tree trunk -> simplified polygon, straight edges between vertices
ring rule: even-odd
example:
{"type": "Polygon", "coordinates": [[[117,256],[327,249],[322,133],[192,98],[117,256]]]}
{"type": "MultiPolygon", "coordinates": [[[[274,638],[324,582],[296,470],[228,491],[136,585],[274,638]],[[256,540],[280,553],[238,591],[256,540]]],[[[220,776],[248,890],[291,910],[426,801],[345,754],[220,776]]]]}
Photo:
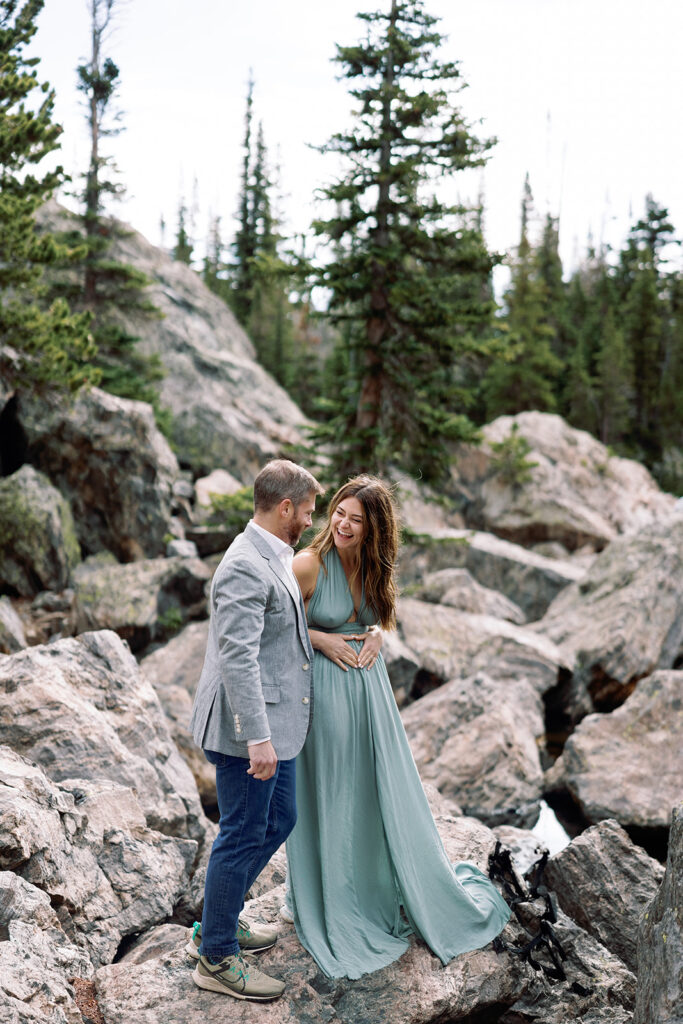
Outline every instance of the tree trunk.
{"type": "MultiPolygon", "coordinates": [[[[385,378],[383,370],[384,363],[382,350],[388,327],[388,300],[386,292],[386,268],[383,262],[376,262],[373,267],[373,285],[371,294],[370,311],[366,326],[366,346],[363,355],[363,372],[356,416],[356,427],[365,430],[376,430],[381,424],[381,415],[385,378]]],[[[390,44],[387,53],[387,58],[383,77],[384,93],[382,115],[382,133],[380,157],[379,191],[376,209],[376,228],[373,241],[378,249],[387,249],[389,242],[388,224],[391,176],[392,134],[391,90],[394,82],[394,51],[390,44]]],[[[390,41],[396,25],[398,0],[392,0],[387,36],[390,41]]],[[[376,439],[370,443],[374,450],[376,439]]]]}

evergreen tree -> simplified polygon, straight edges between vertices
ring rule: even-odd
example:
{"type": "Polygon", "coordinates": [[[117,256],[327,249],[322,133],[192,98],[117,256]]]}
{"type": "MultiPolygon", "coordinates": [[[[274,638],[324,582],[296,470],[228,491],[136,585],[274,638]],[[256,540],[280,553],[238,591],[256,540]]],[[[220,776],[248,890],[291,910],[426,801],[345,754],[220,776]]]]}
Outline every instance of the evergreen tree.
{"type": "Polygon", "coordinates": [[[608,306],[605,311],[602,332],[602,341],[597,360],[597,386],[599,414],[598,436],[604,444],[614,445],[624,441],[629,429],[633,396],[633,369],[622,331],[617,327],[615,313],[613,306],[608,306]]]}
{"type": "MultiPolygon", "coordinates": [[[[614,290],[604,250],[598,253],[591,246],[583,263],[573,275],[567,288],[566,311],[567,364],[558,389],[559,410],[574,426],[599,435],[605,426],[605,413],[601,409],[601,395],[609,387],[604,377],[606,364],[602,356],[604,345],[604,326],[609,312],[613,310],[614,290]]],[[[628,370],[621,366],[615,371],[620,380],[622,371],[628,375],[628,370]]],[[[611,432],[610,444],[616,440],[611,432]]]]}
{"type": "MultiPolygon", "coordinates": [[[[253,78],[249,79],[245,121],[244,155],[239,207],[239,226],[233,247],[236,262],[226,270],[231,284],[228,300],[254,344],[259,362],[299,401],[309,408],[316,381],[317,363],[304,339],[295,329],[292,305],[289,296],[294,274],[291,256],[282,252],[283,242],[271,198],[277,185],[271,174],[262,123],[258,125],[255,142],[253,136],[253,78]],[[302,367],[308,371],[302,376],[302,367]]],[[[225,297],[225,284],[219,277],[220,256],[214,251],[209,275],[217,292],[225,297]]]]}
{"type": "Polygon", "coordinates": [[[88,0],[91,34],[91,52],[89,60],[78,67],[78,88],[85,98],[90,142],[90,156],[88,169],[84,176],[82,227],[66,237],[82,256],[54,284],[55,291],[67,296],[71,305],[89,312],[92,317],[92,330],[98,350],[95,362],[101,373],[101,386],[114,394],[148,402],[153,405],[161,429],[168,429],[168,415],[161,409],[156,384],[164,374],[158,356],[147,357],[138,351],[139,337],[133,334],[126,325],[130,315],[153,317],[160,315],[144,293],[149,281],[142,272],[113,258],[110,251],[114,238],[126,234],[114,220],[104,214],[106,197],[120,197],[125,190],[117,179],[114,161],[102,151],[102,140],[116,135],[121,131],[120,114],[114,106],[119,80],[119,70],[113,60],[103,52],[119,0],[88,0]],[[80,267],[80,276],[74,280],[73,269],[80,267]]]}
{"type": "Polygon", "coordinates": [[[572,425],[595,434],[599,424],[599,412],[596,391],[596,382],[590,371],[590,361],[587,354],[583,336],[579,335],[574,345],[565,370],[565,382],[562,395],[567,418],[572,425]]]}
{"type": "MultiPolygon", "coordinates": [[[[679,272],[667,274],[666,291],[669,307],[663,352],[660,397],[662,442],[661,446],[663,455],[668,448],[678,447],[680,460],[683,463],[683,416],[680,412],[683,408],[683,273],[679,272]]],[[[671,483],[671,488],[679,493],[683,492],[683,472],[676,481],[671,483]]]]}
{"type": "Polygon", "coordinates": [[[673,241],[673,227],[669,220],[668,211],[657,204],[649,194],[646,198],[645,216],[638,221],[631,230],[616,272],[616,282],[621,311],[621,326],[627,348],[633,361],[635,411],[632,437],[635,453],[651,461],[660,456],[664,446],[661,418],[661,405],[665,382],[667,355],[675,333],[672,284],[674,278],[667,273],[663,250],[673,241]]]}
{"type": "Polygon", "coordinates": [[[174,259],[185,263],[190,266],[192,262],[193,245],[187,230],[188,212],[184,197],[180,198],[178,209],[176,239],[172,253],[174,259]]]}
{"type": "Polygon", "coordinates": [[[61,166],[39,176],[37,167],[46,155],[58,148],[61,128],[53,122],[54,93],[47,83],[40,83],[35,70],[40,60],[24,56],[23,50],[36,33],[36,20],[43,7],[43,0],[0,0],[0,372],[8,387],[64,387],[72,390],[98,378],[90,362],[94,351],[87,317],[72,315],[63,299],[47,305],[42,277],[45,268],[52,265],[65,254],[54,238],[36,231],[35,213],[65,178],[61,166]]]}
{"type": "Polygon", "coordinates": [[[507,353],[493,363],[483,384],[488,418],[504,414],[515,414],[527,409],[550,411],[555,410],[554,382],[563,366],[550,347],[556,332],[548,318],[548,286],[538,271],[538,262],[529,238],[529,223],[533,206],[533,198],[527,174],[525,181],[521,209],[521,235],[516,257],[512,263],[511,284],[505,296],[507,339],[507,353]]]}
{"type": "Polygon", "coordinates": [[[232,305],[236,316],[244,326],[248,321],[253,293],[253,270],[257,247],[254,218],[254,199],[252,185],[252,171],[254,156],[252,149],[252,130],[254,81],[250,71],[247,94],[243,148],[243,163],[241,189],[239,200],[239,225],[234,244],[234,260],[232,305]]]}
{"type": "Polygon", "coordinates": [[[547,213],[544,223],[541,239],[534,255],[536,274],[545,287],[545,320],[552,330],[551,349],[561,365],[567,364],[572,349],[570,328],[568,323],[567,288],[563,279],[563,270],[559,250],[559,220],[547,213]]]}
{"type": "Polygon", "coordinates": [[[336,59],[343,69],[358,109],[353,129],[333,136],[321,151],[339,154],[346,164],[342,179],[324,189],[324,196],[336,206],[336,215],[315,224],[316,232],[335,246],[332,259],[316,273],[316,282],[330,291],[329,314],[349,348],[348,374],[325,399],[333,418],[316,435],[332,446],[336,471],[382,470],[396,460],[434,480],[446,470],[448,440],[473,436],[474,426],[465,414],[467,395],[456,379],[458,362],[482,343],[475,336],[492,315],[494,302],[481,296],[494,260],[486,250],[475,212],[461,205],[445,205],[434,193],[435,178],[480,165],[493,141],[477,139],[453,101],[463,85],[458,64],[441,60],[436,54],[443,38],[435,27],[438,20],[425,12],[422,0],[391,0],[389,10],[358,14],[368,30],[365,40],[354,46],[338,46],[336,59]]]}
{"type": "Polygon", "coordinates": [[[229,282],[226,278],[226,265],[224,259],[224,246],[221,230],[221,217],[210,213],[208,232],[205,255],[202,268],[202,279],[208,288],[227,302],[230,290],[229,282]]]}

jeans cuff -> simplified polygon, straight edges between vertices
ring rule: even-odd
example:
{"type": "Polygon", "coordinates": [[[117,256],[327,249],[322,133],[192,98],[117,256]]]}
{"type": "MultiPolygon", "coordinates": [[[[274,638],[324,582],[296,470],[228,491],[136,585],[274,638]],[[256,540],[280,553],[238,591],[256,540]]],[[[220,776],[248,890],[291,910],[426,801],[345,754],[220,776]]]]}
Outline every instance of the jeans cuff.
{"type": "Polygon", "coordinates": [[[206,951],[202,945],[199,951],[201,956],[208,957],[215,959],[222,959],[229,956],[234,956],[238,954],[240,950],[239,943],[235,942],[233,947],[218,951],[210,950],[212,951],[206,951]]]}

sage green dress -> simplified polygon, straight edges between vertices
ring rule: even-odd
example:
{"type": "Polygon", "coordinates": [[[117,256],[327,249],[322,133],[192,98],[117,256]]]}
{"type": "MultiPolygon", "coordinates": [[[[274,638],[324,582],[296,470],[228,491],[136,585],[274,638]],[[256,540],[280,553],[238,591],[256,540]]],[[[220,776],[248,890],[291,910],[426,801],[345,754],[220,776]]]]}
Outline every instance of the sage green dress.
{"type": "MultiPolygon", "coordinates": [[[[392,963],[408,948],[411,931],[424,940],[444,964],[460,953],[484,946],[502,930],[509,917],[509,908],[487,877],[473,863],[450,864],[432,817],[407,740],[381,655],[372,668],[344,671],[318,651],[314,661],[314,710],[312,727],[297,762],[298,821],[287,843],[289,870],[288,897],[300,941],[327,976],[356,978],[392,963]]],[[[327,554],[308,607],[309,626],[319,630],[354,633],[377,619],[363,602],[356,622],[347,621],[353,613],[353,601],[337,551],[327,554]]]]}

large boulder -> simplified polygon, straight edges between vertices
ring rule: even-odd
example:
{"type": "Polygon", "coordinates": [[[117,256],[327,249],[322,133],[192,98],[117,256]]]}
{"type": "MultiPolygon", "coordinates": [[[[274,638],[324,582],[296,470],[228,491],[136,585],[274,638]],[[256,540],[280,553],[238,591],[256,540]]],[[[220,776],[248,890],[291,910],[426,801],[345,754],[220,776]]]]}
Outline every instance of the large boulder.
{"type": "Polygon", "coordinates": [[[642,917],[638,937],[638,983],[634,1024],[678,1024],[683,1018],[683,804],[679,803],[673,811],[665,876],[659,892],[642,917]]]}
{"type": "Polygon", "coordinates": [[[592,710],[610,710],[621,703],[632,691],[637,681],[657,669],[668,669],[674,665],[683,644],[683,515],[673,515],[632,534],[615,539],[596,561],[581,581],[572,585],[557,597],[535,629],[558,645],[571,669],[572,676],[562,695],[565,712],[575,721],[592,710]]]}
{"type": "Polygon", "coordinates": [[[45,589],[61,590],[68,586],[72,572],[80,560],[80,550],[69,505],[44,474],[29,465],[24,465],[9,476],[0,480],[0,592],[9,592],[30,597],[45,589]]]}
{"type": "Polygon", "coordinates": [[[57,782],[73,778],[109,781],[136,790],[148,827],[170,834],[204,840],[205,820],[192,774],[171,741],[166,720],[152,686],[141,676],[137,663],[124,642],[113,632],[103,631],[28,649],[9,656],[0,656],[0,742],[39,764],[57,782]]]}
{"type": "MultiPolygon", "coordinates": [[[[403,641],[396,630],[384,632],[383,638],[382,653],[397,704],[399,708],[421,694],[420,674],[421,670],[419,658],[403,641]]],[[[432,689],[432,678],[428,673],[427,680],[427,689],[432,689]]]]}
{"type": "Polygon", "coordinates": [[[400,511],[401,524],[409,534],[446,529],[462,529],[466,525],[463,516],[455,507],[452,501],[444,500],[443,494],[437,492],[423,482],[415,480],[396,468],[389,474],[400,511]]]}
{"type": "Polygon", "coordinates": [[[503,684],[479,674],[469,679],[453,681],[422,698],[402,711],[402,717],[417,766],[423,779],[434,784],[442,793],[456,800],[465,812],[493,826],[504,822],[532,826],[538,817],[543,778],[536,737],[544,732],[540,698],[525,680],[503,684]]]}
{"type": "MultiPolygon", "coordinates": [[[[230,1016],[236,1022],[266,1021],[270,1024],[317,1024],[322,1021],[355,1024],[379,1021],[423,1024],[507,1022],[513,1024],[531,1020],[540,1024],[566,1024],[568,1019],[604,1024],[629,1024],[636,979],[616,957],[561,912],[557,929],[567,954],[567,982],[560,986],[549,986],[517,957],[494,953],[491,947],[459,956],[443,969],[423,943],[415,941],[395,964],[355,981],[326,978],[298,942],[293,926],[284,924],[277,914],[285,893],[282,885],[246,905],[245,916],[279,923],[279,943],[259,960],[262,970],[284,979],[288,983],[282,1000],[256,1008],[244,1002],[231,1002],[230,1016]]],[[[210,1024],[225,1020],[225,1001],[195,989],[183,950],[186,938],[182,933],[156,929],[138,955],[98,970],[96,978],[98,997],[107,1024],[156,1024],[160,1020],[181,1024],[199,1015],[210,1024]]],[[[496,839],[489,829],[471,818],[437,817],[437,825],[451,860],[469,859],[484,870],[496,839]]],[[[515,929],[509,925],[504,934],[511,940],[515,929]]]]}
{"type": "Polygon", "coordinates": [[[415,655],[423,672],[433,675],[435,683],[471,676],[481,671],[500,682],[527,679],[540,695],[556,685],[559,671],[565,667],[565,661],[554,643],[527,628],[491,616],[471,614],[411,598],[401,598],[398,605],[399,635],[415,655]]]}
{"type": "Polygon", "coordinates": [[[498,1024],[569,1024],[575,1020],[585,1024],[632,1024],[632,1015],[635,998],[636,978],[620,959],[560,910],[553,929],[567,957],[561,962],[566,975],[566,981],[561,984],[551,984],[538,971],[530,979],[524,995],[507,1011],[490,1020],[498,1024]]]}
{"type": "Polygon", "coordinates": [[[2,596],[0,600],[0,653],[9,654],[28,646],[23,623],[8,597],[2,596]]]}
{"type": "Polygon", "coordinates": [[[680,798],[683,775],[683,715],[681,711],[681,688],[683,684],[683,671],[660,671],[638,682],[633,693],[623,705],[609,714],[593,714],[584,718],[567,741],[562,754],[546,774],[546,785],[549,790],[568,790],[587,820],[596,823],[606,818],[614,818],[626,828],[654,831],[653,836],[669,828],[671,809],[680,798]]]}
{"type": "MultiPolygon", "coordinates": [[[[39,767],[5,747],[0,747],[0,871],[12,871],[47,894],[57,911],[60,925],[88,954],[94,965],[111,962],[123,937],[167,919],[187,885],[197,849],[197,842],[163,835],[146,827],[142,808],[132,789],[101,780],[74,779],[58,784],[50,780],[39,767]]],[[[40,978],[40,964],[35,965],[40,978]]]]}
{"type": "MultiPolygon", "coordinates": [[[[260,968],[288,982],[282,1000],[256,1008],[244,1002],[230,1001],[230,1017],[234,1022],[266,1021],[271,1024],[316,1024],[323,1021],[351,1024],[368,1021],[399,1021],[403,1024],[426,1024],[447,1021],[496,1020],[502,1010],[520,998],[528,984],[525,969],[506,954],[498,955],[489,947],[459,956],[444,969],[423,943],[415,941],[395,964],[354,981],[326,978],[299,943],[292,925],[285,925],[277,915],[285,894],[283,885],[246,904],[245,917],[278,923],[280,934],[277,946],[259,959],[260,968]]],[[[205,1021],[223,1024],[226,1011],[225,1000],[195,988],[183,950],[184,936],[177,935],[162,955],[137,965],[125,961],[99,969],[96,978],[98,999],[107,1024],[158,1024],[158,1020],[180,1024],[199,1016],[205,1021]]],[[[488,855],[495,845],[495,836],[480,823],[465,818],[437,820],[449,856],[460,861],[464,855],[485,870],[488,855]]]]}
{"type": "Polygon", "coordinates": [[[671,512],[675,498],[662,493],[647,470],[637,462],[611,456],[607,448],[585,431],[577,430],[555,415],[532,411],[512,416],[503,416],[484,427],[482,446],[458,446],[452,465],[452,487],[463,503],[467,525],[525,545],[548,541],[558,541],[571,552],[588,544],[599,550],[621,533],[639,530],[671,512]],[[510,458],[506,474],[501,455],[491,446],[502,443],[515,447],[515,436],[525,441],[530,449],[525,459],[510,458]],[[515,473],[516,462],[521,462],[520,472],[515,473]]]}
{"type": "Polygon", "coordinates": [[[152,408],[145,403],[120,398],[95,388],[83,389],[72,401],[21,394],[20,417],[29,439],[28,460],[45,473],[70,503],[80,544],[86,554],[110,549],[121,562],[164,554],[171,515],[174,481],[178,473],[177,459],[155,424],[152,408]]]}
{"type": "Polygon", "coordinates": [[[76,986],[92,975],[93,967],[87,952],[69,939],[63,930],[56,912],[51,908],[49,895],[12,872],[0,870],[0,1022],[7,1024],[83,1024],[83,1018],[76,1001],[76,986]]]}
{"type": "Polygon", "coordinates": [[[140,665],[142,674],[154,687],[166,715],[174,742],[193,773],[203,804],[216,806],[215,769],[206,759],[194,740],[189,730],[192,702],[203,664],[208,634],[208,621],[188,624],[177,636],[142,659],[140,665]]]}
{"type": "Polygon", "coordinates": [[[662,865],[633,843],[616,821],[608,819],[588,829],[572,841],[570,845],[550,859],[545,870],[545,883],[556,893],[560,905],[567,914],[604,946],[619,957],[633,973],[637,973],[637,937],[640,917],[657,893],[664,871],[662,865]]]}
{"type": "Polygon", "coordinates": [[[399,562],[400,579],[404,586],[422,583],[429,574],[446,569],[466,569],[480,585],[500,593],[520,608],[529,622],[540,619],[560,592],[570,584],[579,581],[585,574],[584,568],[567,560],[549,558],[502,539],[490,533],[458,529],[424,529],[412,535],[410,542],[402,547],[399,562]]]}
{"type": "Polygon", "coordinates": [[[127,564],[109,563],[96,557],[83,563],[74,575],[78,631],[112,629],[127,641],[133,651],[140,651],[155,641],[162,641],[192,618],[204,617],[208,614],[206,588],[212,574],[200,559],[179,556],[163,559],[150,559],[127,564]]]}
{"type": "MultiPolygon", "coordinates": [[[[157,319],[131,312],[118,312],[122,324],[141,340],[138,344],[140,352],[159,356],[166,374],[160,384],[161,402],[172,413],[172,442],[181,464],[191,467],[196,475],[206,475],[218,467],[228,470],[243,484],[249,484],[267,459],[280,454],[288,445],[300,443],[305,418],[297,406],[256,359],[254,347],[226,304],[205,285],[198,274],[127,226],[123,232],[112,234],[111,256],[142,271],[150,280],[145,296],[163,315],[157,319]]],[[[74,217],[52,202],[41,210],[41,220],[51,230],[75,229],[74,217]]],[[[144,549],[147,555],[159,554],[159,550],[144,549]]]]}
{"type": "Polygon", "coordinates": [[[450,568],[429,574],[420,586],[410,592],[417,598],[432,603],[441,604],[474,614],[486,615],[507,620],[520,625],[525,622],[525,615],[519,607],[499,592],[483,586],[474,579],[466,569],[450,568]]]}
{"type": "Polygon", "coordinates": [[[195,480],[194,490],[196,498],[196,504],[200,510],[210,510],[212,506],[212,500],[217,497],[225,497],[230,496],[242,489],[243,485],[227,471],[222,469],[216,469],[207,476],[195,480]]]}

